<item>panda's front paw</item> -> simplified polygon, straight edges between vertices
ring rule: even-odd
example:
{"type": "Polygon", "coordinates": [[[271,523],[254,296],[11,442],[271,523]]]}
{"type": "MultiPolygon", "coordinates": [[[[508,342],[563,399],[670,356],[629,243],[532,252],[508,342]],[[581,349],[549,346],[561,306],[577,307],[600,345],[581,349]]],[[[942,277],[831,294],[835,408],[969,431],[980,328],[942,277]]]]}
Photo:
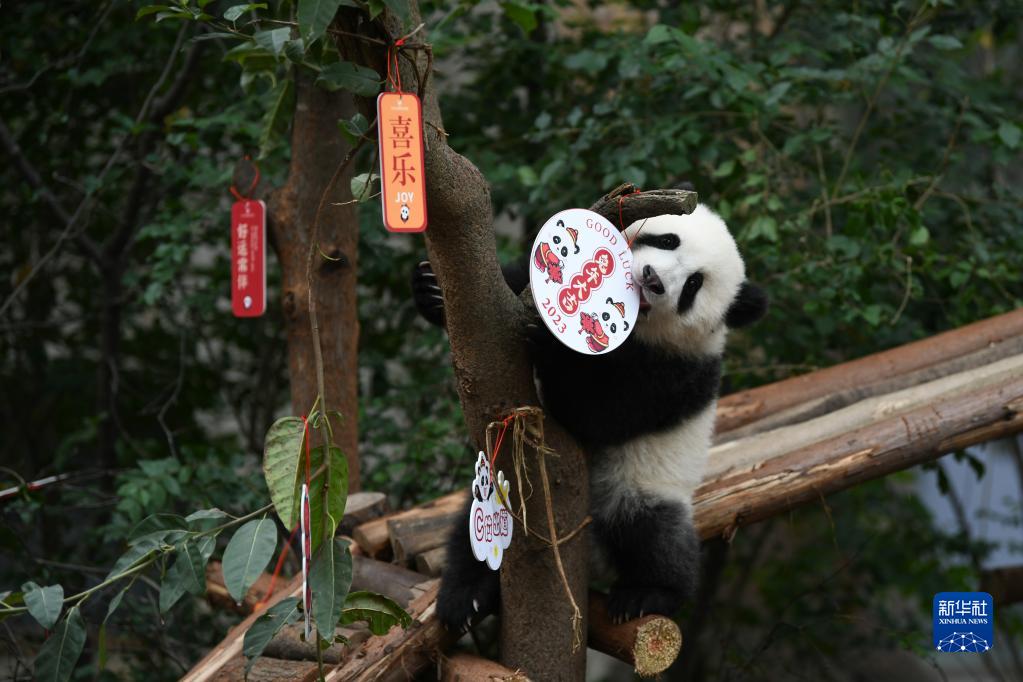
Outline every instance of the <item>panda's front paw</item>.
{"type": "Polygon", "coordinates": [[[417,265],[413,272],[411,282],[413,297],[417,309],[421,316],[429,322],[437,326],[443,327],[445,323],[443,294],[429,261],[423,261],[417,265]]]}
{"type": "Polygon", "coordinates": [[[616,586],[611,589],[607,604],[609,614],[613,622],[620,623],[647,615],[656,614],[672,617],[681,608],[684,598],[680,591],[657,587],[616,586]]]}
{"type": "Polygon", "coordinates": [[[465,582],[456,582],[447,579],[443,581],[437,601],[437,613],[440,620],[449,631],[461,632],[467,629],[473,621],[495,612],[499,605],[499,574],[495,571],[489,571],[483,579],[465,582]]]}

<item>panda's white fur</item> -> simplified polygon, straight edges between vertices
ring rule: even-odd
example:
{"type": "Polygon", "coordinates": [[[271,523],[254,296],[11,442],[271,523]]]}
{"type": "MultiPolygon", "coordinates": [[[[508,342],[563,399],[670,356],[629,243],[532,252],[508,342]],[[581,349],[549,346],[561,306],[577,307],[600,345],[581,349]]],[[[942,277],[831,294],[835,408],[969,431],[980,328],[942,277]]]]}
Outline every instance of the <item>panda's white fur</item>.
{"type": "Polygon", "coordinates": [[[635,333],[642,339],[654,345],[670,347],[683,351],[719,355],[723,354],[726,334],[725,317],[745,278],[745,266],[736,244],[725,223],[715,212],[700,203],[690,215],[662,215],[633,223],[624,232],[630,241],[641,236],[676,234],[681,240],[680,247],[671,251],[647,247],[635,248],[632,269],[638,282],[646,265],[653,266],[667,290],[661,295],[643,291],[652,307],[644,319],[637,323],[635,333]],[[704,280],[693,308],[681,316],[676,313],[676,303],[688,276],[698,271],[703,274],[704,280]]]}
{"type": "MultiPolygon", "coordinates": [[[[645,267],[650,266],[655,270],[665,289],[663,295],[644,289],[644,296],[651,306],[637,323],[634,334],[647,343],[677,352],[714,356],[723,355],[727,333],[726,316],[745,279],[745,264],[725,223],[715,212],[700,203],[690,215],[662,215],[633,223],[624,232],[630,241],[641,236],[678,235],[680,247],[670,250],[639,246],[633,251],[632,268],[634,280],[641,284],[645,267]],[[680,315],[676,305],[686,280],[695,272],[703,273],[703,282],[692,308],[680,315]]],[[[694,415],[666,430],[645,434],[611,448],[596,460],[591,470],[591,494],[596,502],[593,506],[610,514],[623,511],[622,501],[637,490],[656,497],[691,505],[692,497],[702,478],[713,433],[716,405],[716,398],[694,415]]],[[[636,390],[642,393],[644,376],[639,375],[636,390]]]]}

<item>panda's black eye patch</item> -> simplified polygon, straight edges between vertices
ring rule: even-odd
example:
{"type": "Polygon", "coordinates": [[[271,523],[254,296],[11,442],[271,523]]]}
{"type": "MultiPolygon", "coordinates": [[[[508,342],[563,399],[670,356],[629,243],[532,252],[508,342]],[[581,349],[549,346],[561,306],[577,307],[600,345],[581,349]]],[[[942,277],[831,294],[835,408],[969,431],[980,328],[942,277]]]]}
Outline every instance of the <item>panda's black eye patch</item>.
{"type": "Polygon", "coordinates": [[[660,235],[646,234],[641,234],[635,240],[634,244],[640,246],[648,246],[663,250],[674,250],[680,247],[681,242],[678,235],[669,233],[660,235]]]}
{"type": "Polygon", "coordinates": [[[691,309],[695,301],[696,295],[702,286],[704,278],[701,272],[696,272],[689,276],[683,286],[682,292],[679,297],[677,310],[680,315],[691,309]]]}

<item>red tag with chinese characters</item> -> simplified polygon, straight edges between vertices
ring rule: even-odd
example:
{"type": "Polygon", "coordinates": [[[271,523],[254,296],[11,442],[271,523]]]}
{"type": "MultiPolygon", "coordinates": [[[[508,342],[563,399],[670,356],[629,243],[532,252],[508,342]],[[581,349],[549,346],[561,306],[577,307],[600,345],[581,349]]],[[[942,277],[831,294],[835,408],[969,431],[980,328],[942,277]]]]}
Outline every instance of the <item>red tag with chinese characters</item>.
{"type": "Polygon", "coordinates": [[[422,110],[419,98],[408,92],[383,92],[378,96],[377,105],[382,210],[384,224],[391,232],[423,232],[427,226],[427,216],[424,173],[425,157],[423,142],[422,110]]]}
{"type": "Polygon", "coordinates": [[[257,317],[264,314],[266,305],[266,209],[263,200],[243,199],[234,203],[232,209],[231,253],[232,301],[232,309],[235,317],[257,317]]]}

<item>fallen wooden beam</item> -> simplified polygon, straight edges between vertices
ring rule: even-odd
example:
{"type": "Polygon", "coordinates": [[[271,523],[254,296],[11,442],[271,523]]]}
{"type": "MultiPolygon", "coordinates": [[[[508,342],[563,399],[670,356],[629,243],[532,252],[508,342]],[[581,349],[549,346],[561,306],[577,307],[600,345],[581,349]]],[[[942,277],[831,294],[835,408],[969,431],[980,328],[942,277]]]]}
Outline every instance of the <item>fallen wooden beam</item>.
{"type": "Polygon", "coordinates": [[[353,530],[353,536],[355,540],[367,555],[376,558],[384,558],[390,555],[391,550],[389,525],[392,521],[416,519],[424,519],[433,516],[449,514],[455,512],[463,506],[468,496],[468,490],[464,489],[441,497],[429,502],[407,510],[383,516],[358,526],[353,530]]]}
{"type": "Polygon", "coordinates": [[[830,394],[824,397],[813,399],[774,413],[740,427],[721,432],[715,433],[715,443],[719,444],[747,437],[785,426],[805,422],[811,419],[831,413],[860,401],[928,383],[944,377],[984,366],[1013,355],[1023,354],[1023,336],[1010,338],[974,352],[913,371],[891,377],[881,381],[830,394]]]}
{"type": "Polygon", "coordinates": [[[708,480],[697,490],[694,505],[695,522],[701,537],[730,536],[738,526],[751,523],[871,479],[877,478],[962,448],[1023,431],[1023,378],[1017,376],[1007,381],[949,397],[806,446],[762,462],[750,469],[708,480]]]}
{"type": "Polygon", "coordinates": [[[440,575],[446,563],[446,547],[442,546],[430,550],[416,556],[416,571],[425,575],[436,577],[440,575]]]}
{"type": "Polygon", "coordinates": [[[511,670],[493,661],[468,654],[460,653],[450,657],[441,658],[439,679],[443,682],[529,682],[529,678],[521,672],[511,670]]]}
{"type": "Polygon", "coordinates": [[[446,631],[436,614],[436,597],[440,582],[434,580],[422,595],[413,601],[407,609],[413,617],[413,623],[405,629],[395,626],[387,635],[371,638],[360,651],[360,655],[349,659],[326,675],[326,682],[369,682],[403,682],[414,676],[415,672],[436,661],[440,650],[454,641],[455,637],[446,631]]]}
{"type": "Polygon", "coordinates": [[[718,432],[727,431],[788,408],[838,392],[877,382],[971,353],[1006,339],[1023,335],[1023,308],[892,349],[781,381],[725,396],[718,404],[717,423],[718,432]]]}
{"type": "Polygon", "coordinates": [[[344,515],[341,523],[338,528],[338,534],[351,535],[354,528],[373,519],[383,516],[390,510],[386,494],[379,492],[361,491],[349,495],[346,501],[344,515]]]}
{"type": "Polygon", "coordinates": [[[589,599],[588,644],[592,648],[631,664],[639,677],[653,677],[666,670],[676,659],[682,646],[682,634],[676,622],[666,616],[650,615],[619,624],[612,623],[606,607],[606,596],[591,591],[589,599]]]}
{"type": "Polygon", "coordinates": [[[450,528],[461,518],[461,507],[453,512],[422,517],[410,517],[388,520],[389,536],[395,562],[404,563],[413,560],[420,554],[443,546],[450,532],[450,528]]]}

